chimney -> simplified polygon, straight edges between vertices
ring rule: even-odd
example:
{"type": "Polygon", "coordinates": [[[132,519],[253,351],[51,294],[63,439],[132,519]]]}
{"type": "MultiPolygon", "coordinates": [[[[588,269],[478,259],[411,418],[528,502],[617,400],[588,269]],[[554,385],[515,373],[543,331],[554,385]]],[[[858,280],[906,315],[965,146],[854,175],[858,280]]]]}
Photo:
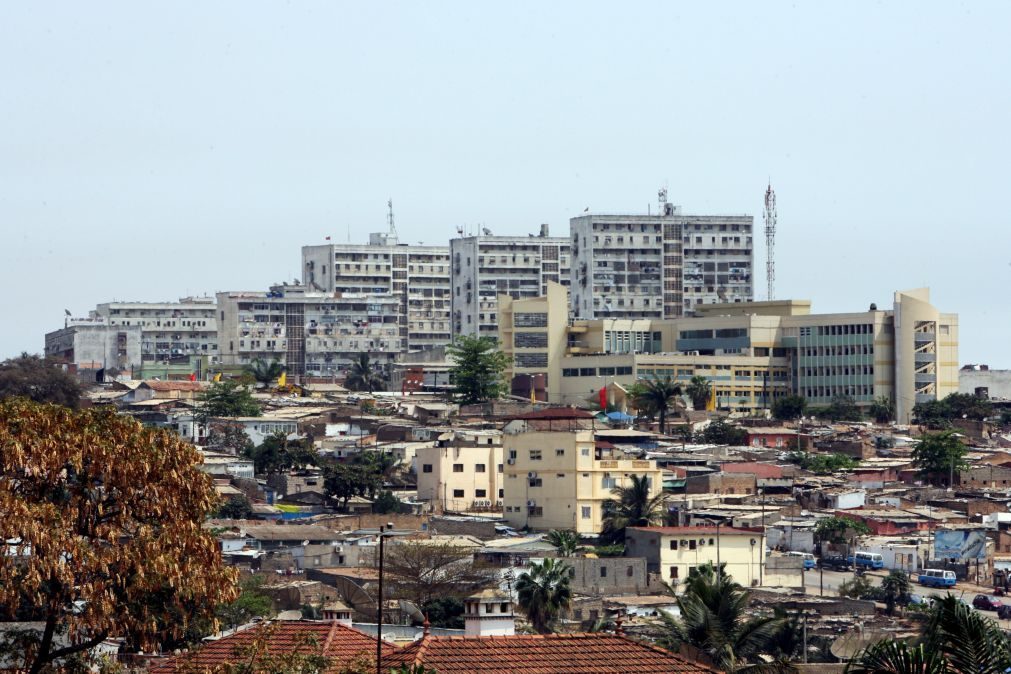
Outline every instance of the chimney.
{"type": "Polygon", "coordinates": [[[464,600],[465,636],[511,636],[515,634],[515,620],[512,600],[509,594],[493,589],[489,589],[468,597],[464,600]]]}
{"type": "Polygon", "coordinates": [[[549,237],[549,224],[543,223],[540,226],[540,231],[539,236],[543,238],[549,237]]]}

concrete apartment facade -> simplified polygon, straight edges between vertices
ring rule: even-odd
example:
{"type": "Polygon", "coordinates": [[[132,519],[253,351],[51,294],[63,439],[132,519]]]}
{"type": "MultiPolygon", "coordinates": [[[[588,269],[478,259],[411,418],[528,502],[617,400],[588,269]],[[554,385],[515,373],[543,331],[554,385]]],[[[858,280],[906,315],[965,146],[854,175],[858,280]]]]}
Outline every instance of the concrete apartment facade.
{"type": "Polygon", "coordinates": [[[958,389],[958,315],[942,313],[930,304],[927,288],[895,292],[891,309],[870,308],[860,313],[812,314],[810,301],[791,300],[697,305],[695,316],[676,319],[611,319],[577,320],[559,329],[568,311],[557,289],[545,297],[523,300],[524,304],[500,304],[500,338],[503,350],[513,361],[508,376],[542,374],[549,403],[575,404],[592,398],[602,385],[613,383],[625,387],[642,378],[670,376],[684,385],[695,375],[705,376],[715,388],[718,408],[739,412],[753,412],[770,407],[776,397],[792,394],[804,396],[812,406],[828,405],[834,396],[849,396],[865,407],[882,395],[895,402],[899,423],[908,423],[915,403],[941,399],[958,389]],[[524,348],[517,347],[516,306],[541,316],[540,321],[550,327],[537,343],[526,339],[524,348]]]}
{"type": "Polygon", "coordinates": [[[322,293],[388,295],[396,297],[400,303],[398,314],[401,339],[405,350],[417,350],[445,345],[451,338],[450,313],[451,301],[449,248],[445,246],[428,246],[400,244],[395,236],[388,234],[372,233],[368,244],[329,244],[302,247],[303,280],[308,289],[322,293]]]}
{"type": "Polygon", "coordinates": [[[339,294],[313,291],[304,286],[281,285],[264,292],[236,291],[217,293],[221,362],[224,366],[243,366],[257,359],[283,362],[291,375],[302,376],[332,377],[343,375],[354,357],[366,351],[378,363],[389,362],[405,348],[399,319],[402,303],[394,295],[339,294]]]}
{"type": "Polygon", "coordinates": [[[539,235],[524,237],[484,235],[450,239],[450,251],[452,263],[452,330],[454,335],[467,335],[497,338],[498,295],[507,295],[515,299],[536,297],[546,294],[548,282],[569,284],[569,237],[548,237],[548,225],[542,225],[539,235]]]}
{"type": "Polygon", "coordinates": [[[596,448],[593,430],[538,430],[520,425],[517,429],[506,430],[503,440],[505,461],[504,472],[504,516],[509,525],[516,528],[529,527],[534,530],[569,529],[581,534],[598,534],[603,527],[603,502],[613,497],[613,488],[629,484],[631,475],[647,476],[651,486],[651,496],[662,490],[662,470],[657,467],[655,461],[619,458],[612,450],[596,448]]]}
{"type": "Polygon", "coordinates": [[[747,302],[753,300],[753,216],[712,216],[683,214],[680,207],[666,202],[666,193],[662,191],[657,215],[589,214],[570,219],[571,255],[571,315],[583,319],[660,319],[692,314],[701,304],[747,302]]]}
{"type": "Polygon", "coordinates": [[[66,327],[46,334],[44,352],[47,357],[74,367],[78,371],[95,371],[105,368],[113,368],[128,372],[142,361],[141,351],[142,329],[140,325],[126,326],[113,326],[103,321],[92,319],[70,319],[66,327]]]}
{"type": "Polygon", "coordinates": [[[646,558],[649,572],[659,573],[663,580],[674,585],[684,582],[695,569],[708,563],[723,565],[727,574],[744,587],[758,586],[763,579],[765,556],[764,536],[761,529],[754,529],[708,526],[694,527],[631,527],[626,530],[626,556],[646,558]]]}
{"type": "Polygon", "coordinates": [[[218,355],[217,323],[214,297],[185,297],[176,302],[111,302],[98,304],[87,318],[71,318],[65,328],[46,335],[46,353],[75,364],[84,369],[99,369],[91,366],[99,361],[121,370],[156,364],[186,364],[196,357],[205,357],[210,362],[216,362],[218,355]],[[139,342],[134,346],[134,334],[139,335],[139,342]]]}

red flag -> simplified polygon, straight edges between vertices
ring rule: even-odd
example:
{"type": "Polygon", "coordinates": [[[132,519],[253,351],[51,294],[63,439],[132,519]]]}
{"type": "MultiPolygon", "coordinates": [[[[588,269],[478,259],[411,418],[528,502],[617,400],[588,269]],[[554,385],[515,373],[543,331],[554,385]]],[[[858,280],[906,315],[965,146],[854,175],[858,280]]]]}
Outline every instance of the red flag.
{"type": "Polygon", "coordinates": [[[608,399],[606,386],[602,386],[599,391],[599,403],[602,411],[606,412],[607,406],[607,399],[608,399]]]}
{"type": "Polygon", "coordinates": [[[197,377],[195,373],[191,373],[189,376],[189,381],[194,382],[197,380],[197,377]]]}

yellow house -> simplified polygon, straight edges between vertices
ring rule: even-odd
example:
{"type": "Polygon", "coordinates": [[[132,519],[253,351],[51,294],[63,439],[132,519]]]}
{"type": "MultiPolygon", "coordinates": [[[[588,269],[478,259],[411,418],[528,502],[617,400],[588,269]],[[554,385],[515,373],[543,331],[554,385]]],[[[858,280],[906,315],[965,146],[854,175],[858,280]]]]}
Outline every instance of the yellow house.
{"type": "Polygon", "coordinates": [[[416,450],[416,463],[418,499],[430,502],[436,510],[472,511],[502,510],[503,495],[502,487],[503,465],[503,449],[497,437],[488,437],[450,446],[420,447],[416,450]],[[478,444],[482,440],[486,440],[485,444],[478,444]]]}
{"type": "Polygon", "coordinates": [[[722,564],[727,574],[744,587],[760,585],[763,579],[765,555],[764,533],[761,529],[706,526],[692,527],[630,527],[626,529],[626,556],[645,557],[648,571],[659,573],[662,579],[672,584],[683,583],[696,568],[707,563],[722,564]]]}
{"type": "Polygon", "coordinates": [[[631,475],[646,476],[651,486],[650,497],[662,490],[662,471],[654,461],[624,458],[623,453],[608,446],[599,446],[587,412],[569,408],[548,408],[519,417],[505,427],[503,439],[504,458],[504,517],[510,526],[537,530],[568,529],[583,534],[600,534],[603,522],[603,502],[614,497],[613,491],[616,487],[629,485],[631,475]]]}

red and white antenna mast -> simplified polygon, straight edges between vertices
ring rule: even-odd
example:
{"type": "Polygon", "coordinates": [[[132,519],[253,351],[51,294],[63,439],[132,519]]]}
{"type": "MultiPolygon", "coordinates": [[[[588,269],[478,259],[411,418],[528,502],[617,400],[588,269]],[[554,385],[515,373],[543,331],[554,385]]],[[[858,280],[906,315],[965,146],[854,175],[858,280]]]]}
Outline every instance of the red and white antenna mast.
{"type": "Polygon", "coordinates": [[[775,263],[774,259],[776,226],[777,220],[776,197],[775,191],[771,188],[771,180],[765,194],[765,207],[764,214],[766,245],[767,258],[766,263],[767,289],[767,300],[773,300],[775,296],[774,288],[775,284],[775,263]]]}

